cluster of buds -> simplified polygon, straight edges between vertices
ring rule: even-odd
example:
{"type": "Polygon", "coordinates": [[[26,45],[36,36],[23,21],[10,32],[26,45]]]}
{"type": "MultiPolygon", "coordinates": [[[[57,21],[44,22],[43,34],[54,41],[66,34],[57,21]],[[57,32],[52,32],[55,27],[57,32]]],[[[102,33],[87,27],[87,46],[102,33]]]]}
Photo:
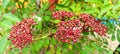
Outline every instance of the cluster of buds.
{"type": "Polygon", "coordinates": [[[91,27],[93,31],[94,31],[102,36],[105,36],[106,34],[107,29],[105,25],[104,27],[104,25],[100,23],[101,22],[97,20],[93,17],[88,14],[83,13],[82,15],[81,13],[79,17],[85,22],[85,26],[91,27]]]}
{"type": "Polygon", "coordinates": [[[12,43],[13,44],[20,49],[21,49],[25,46],[32,42],[32,35],[31,30],[31,26],[36,24],[34,20],[30,18],[29,19],[25,19],[21,22],[16,23],[11,29],[10,33],[10,37],[7,39],[10,40],[12,43]]]}
{"type": "Polygon", "coordinates": [[[74,14],[73,12],[68,12],[61,10],[63,11],[57,11],[52,13],[52,18],[55,19],[63,20],[65,21],[61,21],[58,25],[57,32],[55,34],[55,38],[56,38],[61,41],[64,42],[69,42],[73,41],[75,43],[79,37],[82,32],[84,32],[85,29],[87,32],[88,28],[92,28],[92,31],[97,33],[102,36],[105,36],[106,34],[107,29],[106,26],[105,26],[102,24],[101,23],[99,20],[97,20],[93,17],[88,14],[83,13],[79,15],[79,18],[78,19],[70,20],[66,21],[65,19],[67,18],[71,18],[75,15],[74,14]],[[82,22],[80,20],[81,18],[82,22]]]}
{"type": "Polygon", "coordinates": [[[78,39],[79,38],[82,31],[83,23],[79,22],[81,21],[77,19],[74,20],[62,21],[58,24],[58,28],[56,34],[55,33],[55,38],[56,38],[61,41],[64,42],[68,42],[68,43],[72,42],[75,43],[78,39]]]}
{"type": "Polygon", "coordinates": [[[67,18],[70,18],[74,16],[74,13],[73,12],[69,12],[62,10],[58,11],[52,13],[52,18],[57,19],[63,20],[67,18]]]}

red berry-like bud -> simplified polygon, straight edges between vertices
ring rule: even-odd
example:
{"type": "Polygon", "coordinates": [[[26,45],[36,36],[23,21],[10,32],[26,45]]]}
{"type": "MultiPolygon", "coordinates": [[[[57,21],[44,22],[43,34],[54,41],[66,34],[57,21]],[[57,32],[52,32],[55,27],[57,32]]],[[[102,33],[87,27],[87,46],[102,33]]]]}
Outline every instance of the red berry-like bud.
{"type": "Polygon", "coordinates": [[[29,28],[33,25],[35,25],[35,21],[33,19],[29,18],[30,19],[25,19],[21,22],[16,23],[11,29],[10,33],[10,37],[8,38],[12,43],[13,44],[20,49],[22,49],[24,46],[29,45],[27,44],[32,42],[32,37],[31,28],[29,28]]]}
{"type": "Polygon", "coordinates": [[[75,43],[78,39],[80,36],[82,30],[83,24],[84,23],[82,23],[77,19],[73,20],[63,21],[58,24],[58,28],[56,34],[55,33],[55,38],[56,38],[61,41],[64,42],[69,42],[67,43],[74,42],[75,43]]]}

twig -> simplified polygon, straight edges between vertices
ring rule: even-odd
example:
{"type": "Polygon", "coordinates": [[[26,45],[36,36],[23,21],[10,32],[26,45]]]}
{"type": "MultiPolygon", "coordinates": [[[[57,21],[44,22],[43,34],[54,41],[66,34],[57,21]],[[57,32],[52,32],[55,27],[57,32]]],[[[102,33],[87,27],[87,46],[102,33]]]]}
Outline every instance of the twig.
{"type": "Polygon", "coordinates": [[[46,11],[55,4],[56,4],[58,0],[54,0],[56,1],[50,5],[45,11],[46,11]]]}

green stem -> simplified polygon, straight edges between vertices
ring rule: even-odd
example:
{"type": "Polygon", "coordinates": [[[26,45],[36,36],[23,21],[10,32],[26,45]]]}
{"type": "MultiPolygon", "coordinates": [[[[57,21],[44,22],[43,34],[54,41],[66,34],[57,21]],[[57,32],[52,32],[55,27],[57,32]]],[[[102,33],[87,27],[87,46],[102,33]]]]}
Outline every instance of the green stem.
{"type": "Polygon", "coordinates": [[[40,39],[43,39],[49,36],[51,34],[40,34],[41,37],[39,37],[33,40],[36,41],[40,39]]]}

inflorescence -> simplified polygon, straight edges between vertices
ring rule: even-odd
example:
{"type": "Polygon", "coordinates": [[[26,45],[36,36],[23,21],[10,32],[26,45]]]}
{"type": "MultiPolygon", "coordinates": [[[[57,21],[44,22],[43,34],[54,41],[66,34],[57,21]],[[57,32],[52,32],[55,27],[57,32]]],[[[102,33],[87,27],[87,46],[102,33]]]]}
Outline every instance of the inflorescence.
{"type": "Polygon", "coordinates": [[[57,31],[54,36],[56,36],[54,37],[63,42],[69,42],[67,43],[72,42],[74,42],[75,43],[81,35],[82,31],[83,33],[85,29],[86,31],[89,27],[93,32],[95,32],[102,36],[106,36],[106,32],[107,30],[106,26],[105,26],[102,24],[101,23],[99,20],[97,20],[93,17],[88,14],[84,13],[80,14],[77,19],[69,20],[63,20],[67,18],[71,18],[75,15],[74,14],[73,12],[69,12],[61,10],[61,11],[52,12],[54,13],[52,15],[53,19],[57,19],[62,20],[58,25],[57,31]]]}
{"type": "Polygon", "coordinates": [[[57,39],[62,41],[63,42],[69,42],[73,41],[75,43],[80,36],[82,31],[83,23],[82,23],[77,19],[74,20],[62,21],[58,24],[58,28],[56,33],[55,36],[57,39]]]}
{"type": "Polygon", "coordinates": [[[32,41],[32,35],[31,30],[31,26],[36,24],[34,20],[30,18],[29,19],[25,19],[21,22],[16,23],[11,29],[10,33],[10,37],[8,38],[12,43],[13,44],[20,49],[21,49],[29,43],[33,42],[32,41]]]}

